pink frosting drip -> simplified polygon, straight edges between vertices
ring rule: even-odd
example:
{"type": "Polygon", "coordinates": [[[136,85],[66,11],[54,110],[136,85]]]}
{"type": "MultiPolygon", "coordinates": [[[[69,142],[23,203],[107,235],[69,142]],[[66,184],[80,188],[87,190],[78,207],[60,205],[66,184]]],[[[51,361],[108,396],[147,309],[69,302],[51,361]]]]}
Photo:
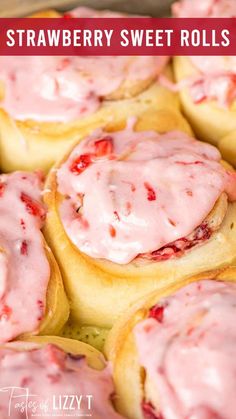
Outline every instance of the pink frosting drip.
{"type": "Polygon", "coordinates": [[[136,325],[134,331],[140,363],[144,368],[156,391],[157,397],[155,406],[165,419],[234,419],[236,408],[235,390],[236,386],[236,329],[235,325],[236,305],[236,288],[235,284],[205,280],[186,286],[174,295],[163,300],[150,311],[150,317],[136,325]]]}
{"type": "MultiPolygon", "coordinates": [[[[90,114],[98,110],[104,97],[118,89],[124,81],[140,81],[152,77],[158,76],[168,62],[168,57],[145,57],[141,56],[135,57],[114,56],[104,57],[85,57],[81,56],[73,57],[43,57],[26,56],[22,57],[0,57],[0,78],[5,84],[5,95],[2,105],[9,114],[15,118],[21,120],[30,119],[42,121],[56,121],[67,122],[90,114]]],[[[71,12],[70,16],[94,18],[101,16],[109,17],[120,17],[120,14],[108,12],[98,12],[92,9],[84,8],[78,8],[71,12]]]]}
{"type": "MultiPolygon", "coordinates": [[[[190,58],[195,67],[201,72],[200,76],[189,81],[189,87],[192,98],[197,104],[207,99],[217,100],[220,106],[225,107],[229,105],[236,97],[236,57],[204,56],[192,56],[190,58]]],[[[236,17],[236,4],[235,0],[183,0],[173,4],[172,9],[174,16],[179,17],[236,17]]]]}
{"type": "Polygon", "coordinates": [[[15,419],[32,418],[38,416],[43,417],[43,414],[49,418],[58,416],[63,417],[71,416],[72,417],[83,417],[90,416],[95,419],[121,419],[121,416],[115,412],[111,403],[110,399],[114,392],[114,388],[111,376],[107,368],[101,371],[94,370],[88,366],[84,357],[78,356],[68,355],[54,345],[48,345],[41,349],[32,349],[29,351],[17,351],[9,349],[0,351],[0,406],[1,418],[8,418],[9,406],[11,409],[11,417],[15,419]],[[30,395],[28,398],[27,410],[20,413],[20,407],[16,407],[16,403],[25,405],[27,388],[30,395]],[[1,391],[4,387],[5,391],[1,391]]]}
{"type": "Polygon", "coordinates": [[[195,140],[180,132],[174,132],[163,135],[152,132],[135,132],[129,127],[125,130],[111,134],[97,131],[74,148],[67,161],[57,170],[58,190],[66,197],[59,209],[63,225],[72,242],[83,252],[94,258],[104,258],[120,264],[127,264],[140,254],[150,252],[189,234],[198,226],[209,213],[222,192],[227,190],[233,200],[236,192],[235,176],[228,174],[219,162],[220,155],[217,149],[212,146],[195,140]]]}
{"type": "Polygon", "coordinates": [[[33,332],[37,330],[45,312],[45,306],[46,292],[50,274],[50,270],[47,258],[44,252],[40,228],[42,227],[45,216],[45,210],[41,201],[40,180],[38,175],[31,173],[16,172],[11,175],[0,175],[0,293],[0,342],[6,342],[25,332],[33,332]]]}

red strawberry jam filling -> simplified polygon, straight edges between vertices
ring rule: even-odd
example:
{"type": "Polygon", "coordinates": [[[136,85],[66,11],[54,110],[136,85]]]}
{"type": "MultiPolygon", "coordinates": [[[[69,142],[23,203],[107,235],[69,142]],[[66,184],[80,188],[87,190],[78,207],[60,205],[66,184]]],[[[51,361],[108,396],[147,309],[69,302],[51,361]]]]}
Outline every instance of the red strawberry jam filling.
{"type": "Polygon", "coordinates": [[[0,274],[1,278],[0,295],[0,343],[8,341],[23,333],[37,331],[45,312],[45,306],[46,294],[50,273],[49,265],[44,250],[40,229],[42,228],[46,213],[41,200],[41,180],[38,174],[30,173],[17,172],[7,175],[0,175],[0,274]],[[42,301],[40,307],[38,301],[42,301]]]}
{"type": "Polygon", "coordinates": [[[226,171],[220,163],[220,155],[217,149],[210,145],[195,140],[180,132],[176,132],[160,135],[155,132],[135,132],[130,125],[125,130],[112,133],[106,133],[99,130],[81,142],[74,148],[67,161],[57,170],[58,191],[67,197],[60,206],[60,213],[63,225],[72,242],[83,252],[94,258],[103,258],[121,264],[129,263],[137,257],[157,261],[181,256],[188,250],[210,238],[212,231],[206,220],[208,215],[223,192],[227,193],[230,199],[235,199],[236,181],[234,174],[226,171]]]}
{"type": "Polygon", "coordinates": [[[184,237],[179,239],[174,242],[162,247],[158,250],[145,254],[138,256],[141,258],[150,260],[155,261],[162,261],[167,260],[174,257],[181,257],[187,251],[200,244],[202,244],[211,237],[212,231],[208,225],[207,222],[203,222],[200,226],[196,228],[194,232],[188,237],[184,237]]]}
{"type": "Polygon", "coordinates": [[[147,419],[150,410],[150,419],[152,414],[160,411],[164,419],[201,419],[234,419],[236,404],[235,396],[236,376],[236,329],[234,320],[236,313],[236,283],[222,282],[211,280],[203,280],[187,285],[174,294],[159,301],[157,305],[150,308],[148,317],[135,326],[134,333],[140,365],[145,369],[145,375],[148,385],[144,383],[145,401],[141,406],[147,414],[147,419]],[[149,391],[152,396],[152,403],[148,403],[149,391]]]}
{"type": "Polygon", "coordinates": [[[51,418],[57,416],[64,417],[68,416],[81,417],[92,417],[95,419],[120,419],[122,418],[114,409],[110,401],[110,397],[114,392],[114,387],[110,373],[108,368],[101,370],[94,369],[87,364],[86,356],[82,355],[67,354],[56,346],[51,344],[46,345],[39,349],[36,344],[23,343],[14,343],[8,344],[7,349],[0,349],[0,387],[6,390],[0,392],[0,405],[1,417],[8,417],[9,411],[9,400],[12,396],[11,411],[11,417],[15,419],[23,419],[26,413],[21,409],[27,397],[27,418],[39,417],[46,416],[51,418]]]}

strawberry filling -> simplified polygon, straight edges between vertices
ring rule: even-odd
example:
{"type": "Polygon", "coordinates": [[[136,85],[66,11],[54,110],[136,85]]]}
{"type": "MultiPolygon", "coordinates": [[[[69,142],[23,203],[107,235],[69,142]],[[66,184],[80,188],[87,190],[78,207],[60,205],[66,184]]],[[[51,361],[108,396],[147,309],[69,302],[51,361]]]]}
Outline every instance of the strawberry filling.
{"type": "Polygon", "coordinates": [[[183,256],[184,252],[207,240],[211,237],[212,232],[207,223],[203,222],[195,231],[192,238],[184,237],[177,240],[157,250],[147,254],[141,255],[141,257],[151,260],[158,261],[162,261],[167,260],[174,257],[179,257],[183,256]]]}

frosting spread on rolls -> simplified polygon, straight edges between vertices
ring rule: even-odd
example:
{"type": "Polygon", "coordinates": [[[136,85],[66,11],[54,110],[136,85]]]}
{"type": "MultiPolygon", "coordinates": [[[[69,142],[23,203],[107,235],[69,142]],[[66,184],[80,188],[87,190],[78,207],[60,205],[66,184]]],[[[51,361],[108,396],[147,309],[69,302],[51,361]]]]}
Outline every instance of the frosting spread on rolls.
{"type": "Polygon", "coordinates": [[[68,416],[79,417],[91,416],[95,419],[101,419],[106,418],[117,419],[122,417],[113,409],[111,402],[111,398],[114,392],[113,382],[110,374],[107,368],[101,371],[96,370],[88,366],[84,356],[78,355],[67,354],[56,346],[49,344],[40,349],[33,349],[25,351],[18,351],[10,349],[0,349],[0,387],[7,390],[0,393],[0,407],[1,415],[8,416],[10,399],[12,388],[14,386],[13,396],[11,402],[11,416],[15,419],[21,419],[26,417],[27,410],[27,417],[43,416],[52,417],[60,415],[64,417],[68,416]],[[21,403],[26,402],[26,392],[27,388],[29,392],[27,409],[21,411],[21,403]]]}
{"type": "Polygon", "coordinates": [[[134,332],[140,363],[145,369],[149,382],[154,390],[152,400],[146,400],[142,407],[148,406],[153,409],[153,413],[161,413],[165,419],[234,419],[236,407],[235,391],[236,385],[236,365],[235,358],[236,336],[235,318],[236,312],[236,284],[204,280],[185,286],[173,295],[162,300],[150,310],[148,318],[135,325],[134,332]]]}
{"type": "Polygon", "coordinates": [[[42,236],[40,231],[46,214],[44,206],[42,205],[41,198],[40,180],[38,175],[33,173],[16,172],[14,173],[0,176],[0,293],[0,342],[6,342],[25,332],[33,332],[37,330],[45,312],[45,306],[46,292],[50,275],[50,270],[48,261],[43,247],[42,236]]]}
{"type": "Polygon", "coordinates": [[[230,195],[231,199],[235,199],[236,184],[234,174],[227,172],[219,162],[220,154],[215,147],[195,140],[180,132],[172,132],[161,135],[153,131],[134,132],[131,126],[122,131],[110,133],[97,131],[77,145],[67,159],[57,171],[58,191],[65,196],[60,208],[61,220],[68,235],[72,241],[81,251],[94,258],[102,258],[121,264],[128,263],[141,254],[154,251],[165,245],[190,234],[205,219],[224,190],[230,195]]]}
{"type": "MultiPolygon", "coordinates": [[[[236,97],[236,57],[234,56],[229,57],[221,56],[192,56],[189,57],[194,65],[201,73],[199,76],[191,78],[184,83],[188,86],[192,97],[197,104],[207,99],[217,100],[221,106],[229,106],[236,97]]],[[[236,17],[236,4],[235,0],[204,0],[200,1],[196,0],[183,0],[173,4],[172,8],[174,16],[181,17],[236,17]]],[[[182,82],[179,87],[185,84],[182,82]]]]}
{"type": "Polygon", "coordinates": [[[200,0],[202,1],[194,0],[181,0],[181,1],[174,3],[172,7],[173,12],[176,16],[188,18],[189,17],[236,17],[236,5],[235,0],[200,0]]]}
{"type": "MultiPolygon", "coordinates": [[[[4,84],[4,97],[2,103],[3,108],[13,117],[20,120],[30,119],[42,121],[51,121],[68,122],[90,114],[98,110],[104,98],[119,89],[124,82],[135,82],[152,79],[158,76],[168,61],[168,57],[145,57],[141,56],[135,57],[116,56],[102,57],[77,56],[72,57],[42,56],[12,57],[0,57],[0,79],[4,84]]],[[[99,12],[86,8],[78,8],[69,13],[73,17],[97,17],[101,16],[108,17],[118,17],[122,15],[112,12],[99,12]]]]}

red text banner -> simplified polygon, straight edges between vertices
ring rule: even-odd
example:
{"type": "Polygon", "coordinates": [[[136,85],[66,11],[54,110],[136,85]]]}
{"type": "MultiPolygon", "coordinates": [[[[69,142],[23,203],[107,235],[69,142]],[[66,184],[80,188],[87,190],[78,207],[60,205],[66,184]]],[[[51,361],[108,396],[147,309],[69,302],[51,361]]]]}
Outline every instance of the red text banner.
{"type": "Polygon", "coordinates": [[[236,18],[150,18],[137,17],[133,18],[47,18],[0,18],[0,55],[81,55],[85,56],[134,55],[236,55],[236,18]]]}

